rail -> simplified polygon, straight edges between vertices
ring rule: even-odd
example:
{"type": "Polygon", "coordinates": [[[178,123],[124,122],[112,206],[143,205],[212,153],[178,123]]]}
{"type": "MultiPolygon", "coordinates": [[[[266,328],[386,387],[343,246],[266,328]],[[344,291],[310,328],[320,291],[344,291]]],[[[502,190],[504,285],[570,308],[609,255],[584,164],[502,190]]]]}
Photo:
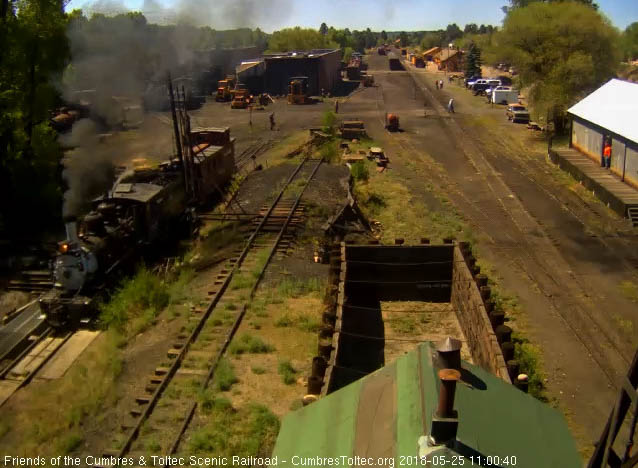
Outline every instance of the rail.
{"type": "MultiPolygon", "coordinates": [[[[106,454],[121,458],[131,451],[132,445],[138,438],[142,427],[154,410],[163,393],[176,374],[187,355],[191,346],[196,340],[215,308],[222,298],[235,274],[241,267],[254,245],[256,240],[270,219],[279,217],[271,215],[280,203],[284,194],[290,185],[297,177],[303,167],[310,162],[317,162],[289,210],[286,218],[280,229],[277,237],[271,247],[267,258],[260,270],[257,278],[251,289],[249,298],[252,298],[262,278],[298,208],[303,194],[322,163],[324,159],[313,159],[305,157],[286,181],[283,187],[247,240],[243,249],[236,260],[195,327],[184,343],[180,345],[179,352],[172,362],[159,384],[148,398],[143,410],[139,414],[136,421],[127,434],[120,449],[106,454]]],[[[231,342],[245,314],[247,306],[245,302],[232,326],[202,383],[203,389],[211,382],[220,361],[231,342]]],[[[174,453],[195,412],[197,404],[193,403],[189,408],[177,435],[170,447],[170,453],[174,453]]]]}

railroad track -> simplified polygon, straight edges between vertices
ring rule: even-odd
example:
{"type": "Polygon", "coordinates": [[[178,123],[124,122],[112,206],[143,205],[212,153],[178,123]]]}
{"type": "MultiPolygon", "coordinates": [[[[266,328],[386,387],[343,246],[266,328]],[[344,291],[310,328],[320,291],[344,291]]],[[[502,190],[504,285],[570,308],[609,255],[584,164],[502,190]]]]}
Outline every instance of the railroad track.
{"type": "Polygon", "coordinates": [[[72,336],[73,332],[67,332],[63,334],[56,334],[52,327],[42,327],[27,335],[23,341],[16,345],[15,349],[22,349],[10,360],[6,360],[0,371],[0,407],[4,404],[15,391],[28,384],[37,373],[66,342],[72,336]]]}
{"type": "Polygon", "coordinates": [[[273,202],[262,210],[253,230],[247,237],[245,247],[226,263],[225,267],[217,277],[209,292],[211,299],[206,309],[195,309],[199,316],[195,318],[191,331],[182,333],[168,351],[166,364],[156,368],[154,374],[150,376],[144,392],[135,397],[126,420],[121,424],[122,432],[115,435],[112,443],[115,448],[104,452],[103,457],[131,457],[137,461],[141,455],[148,459],[149,453],[167,455],[175,454],[183,435],[197,409],[197,394],[211,383],[220,362],[238,329],[269,263],[276,254],[285,254],[293,239],[293,234],[289,231],[299,226],[303,219],[302,195],[324,160],[306,157],[293,172],[273,202]]]}
{"type": "MultiPolygon", "coordinates": [[[[621,372],[610,371],[609,362],[598,352],[593,340],[588,337],[586,331],[583,327],[573,323],[573,317],[568,316],[562,307],[550,297],[550,301],[554,306],[557,314],[565,325],[586,350],[610,384],[615,387],[618,376],[621,372]]],[[[525,239],[523,243],[529,246],[527,250],[522,252],[520,259],[517,263],[521,268],[525,268],[525,263],[536,266],[545,277],[546,284],[558,284],[552,269],[540,262],[530,253],[535,250],[525,239]]],[[[483,222],[493,222],[489,214],[477,204],[475,200],[471,200],[459,189],[453,185],[448,185],[455,195],[464,200],[465,208],[470,216],[476,223],[483,222]]],[[[596,326],[598,335],[604,337],[606,342],[604,346],[612,350],[612,354],[620,361],[619,368],[624,365],[628,366],[629,362],[616,343],[604,330],[596,326]]],[[[424,98],[432,104],[436,114],[440,115],[445,119],[451,119],[445,115],[443,106],[426,86],[417,82],[415,78],[411,75],[417,87],[423,94],[424,98]]],[[[418,151],[404,136],[389,133],[390,139],[396,143],[408,153],[418,151]]],[[[385,110],[385,104],[381,86],[377,91],[377,108],[380,121],[385,110]]],[[[585,306],[578,306],[582,314],[583,322],[597,323],[585,306]]],[[[506,233],[507,237],[512,244],[518,242],[511,235],[506,233]]],[[[507,210],[503,205],[503,212],[509,215],[515,225],[516,223],[507,210]]],[[[451,127],[458,132],[461,131],[460,127],[451,127]]],[[[490,235],[484,230],[483,232],[494,242],[490,235]]],[[[547,236],[551,243],[551,238],[547,236]]]]}

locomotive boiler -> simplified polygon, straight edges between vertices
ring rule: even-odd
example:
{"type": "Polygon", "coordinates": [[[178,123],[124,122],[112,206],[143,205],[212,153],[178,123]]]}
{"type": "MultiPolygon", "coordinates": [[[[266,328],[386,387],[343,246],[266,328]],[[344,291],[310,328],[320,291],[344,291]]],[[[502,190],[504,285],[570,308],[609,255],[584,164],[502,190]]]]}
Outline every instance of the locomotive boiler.
{"type": "Polygon", "coordinates": [[[176,236],[178,228],[193,222],[196,205],[207,202],[226,185],[235,172],[234,143],[228,128],[199,128],[189,132],[188,149],[181,158],[153,165],[138,160],[136,165],[121,173],[108,193],[92,202],[90,211],[79,220],[66,219],[66,239],[58,244],[59,252],[53,262],[54,288],[40,298],[40,304],[49,324],[55,327],[73,326],[95,314],[94,296],[103,288],[111,274],[124,263],[144,254],[144,250],[176,236]]]}

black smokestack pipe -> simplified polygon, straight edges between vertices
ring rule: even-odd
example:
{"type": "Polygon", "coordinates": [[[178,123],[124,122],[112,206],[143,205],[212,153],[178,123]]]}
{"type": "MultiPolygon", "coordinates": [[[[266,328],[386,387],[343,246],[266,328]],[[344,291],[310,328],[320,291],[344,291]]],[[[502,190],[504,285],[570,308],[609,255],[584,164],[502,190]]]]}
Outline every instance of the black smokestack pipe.
{"type": "Polygon", "coordinates": [[[438,416],[442,418],[455,418],[454,409],[454,403],[456,383],[460,379],[461,375],[459,371],[455,369],[441,369],[438,374],[441,383],[437,413],[438,416]]]}
{"type": "Polygon", "coordinates": [[[182,146],[181,137],[177,120],[173,89],[171,76],[170,71],[167,74],[167,83],[169,94],[169,100],[171,109],[173,128],[175,136],[176,145],[177,151],[177,155],[181,165],[185,190],[188,192],[187,178],[186,173],[186,169],[184,160],[182,152],[182,146]]]}
{"type": "Polygon", "coordinates": [[[77,227],[77,220],[75,216],[66,216],[63,220],[65,224],[67,239],[68,243],[73,243],[78,242],[77,227]]]}

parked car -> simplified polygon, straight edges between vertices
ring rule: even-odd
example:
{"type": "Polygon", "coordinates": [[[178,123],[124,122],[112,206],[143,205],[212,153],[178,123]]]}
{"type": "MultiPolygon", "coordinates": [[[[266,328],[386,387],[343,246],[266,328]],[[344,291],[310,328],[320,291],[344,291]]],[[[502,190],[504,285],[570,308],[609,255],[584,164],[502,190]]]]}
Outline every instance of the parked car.
{"type": "Polygon", "coordinates": [[[481,76],[478,76],[476,75],[465,79],[465,84],[466,88],[470,88],[477,80],[481,79],[481,76]]]}
{"type": "Polygon", "coordinates": [[[474,95],[480,95],[485,94],[486,91],[491,88],[495,88],[502,84],[500,80],[496,79],[487,79],[485,80],[480,80],[476,82],[472,88],[474,95]]]}
{"type": "Polygon", "coordinates": [[[508,106],[506,111],[506,115],[508,119],[515,123],[516,122],[527,123],[530,121],[530,117],[528,109],[524,106],[519,104],[513,104],[508,106]]]}

